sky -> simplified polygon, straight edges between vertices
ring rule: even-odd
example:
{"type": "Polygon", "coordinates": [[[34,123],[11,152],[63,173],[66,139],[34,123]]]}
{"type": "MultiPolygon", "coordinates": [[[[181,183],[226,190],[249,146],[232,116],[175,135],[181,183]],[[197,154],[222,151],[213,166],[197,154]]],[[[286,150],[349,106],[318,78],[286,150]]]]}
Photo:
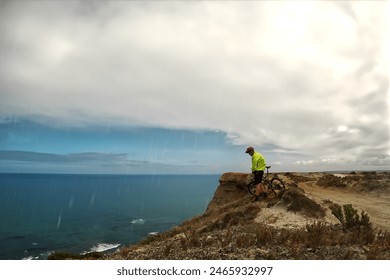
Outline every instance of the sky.
{"type": "Polygon", "coordinates": [[[40,1],[29,1],[0,1],[0,172],[56,173],[187,174],[236,172],[250,172],[250,157],[244,153],[248,145],[264,155],[272,171],[301,171],[390,170],[390,95],[389,84],[390,62],[389,1],[40,1]]]}

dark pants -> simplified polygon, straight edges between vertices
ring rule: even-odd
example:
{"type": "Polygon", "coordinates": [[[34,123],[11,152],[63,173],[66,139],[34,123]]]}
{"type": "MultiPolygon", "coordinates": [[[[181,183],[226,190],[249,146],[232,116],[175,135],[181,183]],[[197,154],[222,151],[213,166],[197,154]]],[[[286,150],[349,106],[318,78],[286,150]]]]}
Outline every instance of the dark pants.
{"type": "Polygon", "coordinates": [[[255,184],[257,184],[262,183],[262,179],[263,177],[264,171],[253,171],[254,176],[254,180],[255,184]]]}

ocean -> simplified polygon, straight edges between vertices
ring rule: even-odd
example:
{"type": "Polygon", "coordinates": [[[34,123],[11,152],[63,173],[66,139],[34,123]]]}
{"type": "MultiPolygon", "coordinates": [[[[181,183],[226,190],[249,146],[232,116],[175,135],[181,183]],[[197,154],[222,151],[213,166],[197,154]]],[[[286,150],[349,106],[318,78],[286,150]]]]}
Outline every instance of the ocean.
{"type": "Polygon", "coordinates": [[[56,252],[84,253],[97,251],[104,252],[111,250],[116,250],[122,246],[137,242],[151,234],[165,231],[192,217],[203,213],[212,198],[218,184],[219,175],[81,175],[25,174],[0,174],[0,259],[6,260],[35,259],[46,259],[49,254],[56,252]]]}

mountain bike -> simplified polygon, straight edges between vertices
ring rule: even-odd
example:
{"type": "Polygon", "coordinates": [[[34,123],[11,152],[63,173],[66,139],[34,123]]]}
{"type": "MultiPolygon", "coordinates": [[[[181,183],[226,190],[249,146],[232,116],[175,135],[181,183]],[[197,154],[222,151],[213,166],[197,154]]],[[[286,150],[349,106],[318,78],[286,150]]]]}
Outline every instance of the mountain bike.
{"type": "MultiPolygon", "coordinates": [[[[266,189],[267,190],[271,190],[277,197],[280,192],[281,192],[286,189],[284,183],[281,179],[276,176],[269,178],[270,177],[269,170],[272,166],[266,166],[267,171],[265,175],[263,175],[263,177],[262,182],[266,189]]],[[[247,186],[248,192],[253,195],[256,196],[256,185],[254,180],[252,180],[247,186]]]]}

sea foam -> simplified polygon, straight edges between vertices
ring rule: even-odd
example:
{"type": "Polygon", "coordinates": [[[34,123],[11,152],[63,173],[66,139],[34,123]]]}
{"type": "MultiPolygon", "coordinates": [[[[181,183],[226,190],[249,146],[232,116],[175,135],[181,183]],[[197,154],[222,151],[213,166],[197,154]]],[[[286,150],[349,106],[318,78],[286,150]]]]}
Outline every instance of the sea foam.
{"type": "Polygon", "coordinates": [[[109,250],[114,249],[120,246],[122,244],[114,244],[104,243],[100,243],[96,245],[92,247],[91,247],[89,251],[85,251],[81,253],[83,255],[94,252],[103,252],[109,250]]]}
{"type": "Polygon", "coordinates": [[[131,222],[131,224],[138,224],[142,225],[145,224],[146,221],[143,219],[133,219],[131,222]]]}

